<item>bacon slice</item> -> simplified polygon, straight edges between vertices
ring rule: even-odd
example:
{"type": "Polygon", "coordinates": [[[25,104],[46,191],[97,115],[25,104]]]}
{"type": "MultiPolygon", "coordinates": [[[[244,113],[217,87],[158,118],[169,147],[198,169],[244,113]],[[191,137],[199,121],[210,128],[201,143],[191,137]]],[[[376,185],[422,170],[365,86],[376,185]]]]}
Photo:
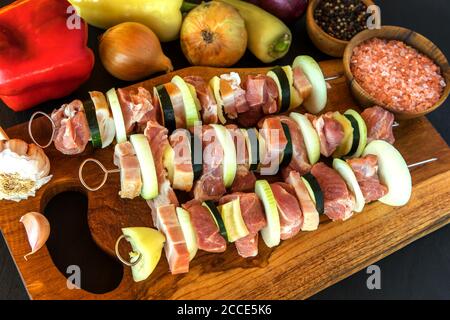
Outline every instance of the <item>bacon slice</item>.
{"type": "Polygon", "coordinates": [[[184,209],[190,213],[191,219],[197,239],[199,249],[209,252],[218,253],[226,251],[226,242],[224,238],[219,234],[219,230],[210,213],[207,208],[202,205],[200,201],[194,199],[182,205],[184,209]]]}
{"type": "Polygon", "coordinates": [[[250,108],[256,106],[260,107],[266,102],[267,98],[266,80],[267,76],[261,75],[252,76],[254,75],[248,75],[245,83],[246,95],[247,102],[250,108]]]}
{"type": "Polygon", "coordinates": [[[235,89],[234,90],[235,97],[236,109],[239,115],[240,114],[247,112],[249,109],[248,103],[247,103],[245,90],[241,89],[243,88],[237,87],[239,88],[235,89]]]}
{"type": "Polygon", "coordinates": [[[174,274],[187,273],[189,270],[189,254],[183,233],[177,217],[176,210],[174,205],[165,205],[167,206],[162,206],[157,209],[157,222],[158,220],[157,228],[165,234],[166,240],[164,247],[166,256],[171,273],[174,274]]]}
{"type": "Polygon", "coordinates": [[[255,193],[244,193],[236,192],[222,197],[219,202],[220,205],[224,204],[239,198],[242,217],[249,231],[249,235],[234,242],[239,255],[245,258],[257,256],[258,252],[258,232],[265,227],[267,223],[261,202],[255,193]]]}
{"type": "Polygon", "coordinates": [[[313,231],[318,229],[319,223],[319,214],[317,211],[315,204],[311,198],[307,189],[298,172],[291,171],[285,181],[290,184],[294,189],[298,200],[300,205],[301,210],[303,214],[303,223],[301,229],[303,231],[313,231]]]}
{"type": "Polygon", "coordinates": [[[122,89],[117,90],[119,100],[125,124],[126,132],[129,133],[136,131],[140,132],[145,128],[147,121],[151,120],[155,122],[162,122],[160,107],[155,107],[153,103],[153,98],[149,91],[142,87],[140,87],[136,90],[122,89]]]}
{"type": "Polygon", "coordinates": [[[167,177],[167,173],[164,167],[163,160],[164,154],[166,149],[169,145],[168,134],[168,130],[155,121],[151,120],[147,122],[147,124],[144,133],[148,140],[150,145],[157,175],[159,190],[159,194],[156,198],[146,201],[152,210],[152,214],[154,225],[157,226],[157,218],[156,214],[158,207],[165,205],[172,204],[178,206],[178,201],[176,195],[173,190],[167,177]]]}
{"type": "MultiPolygon", "coordinates": [[[[179,128],[186,128],[186,117],[185,113],[183,97],[180,89],[174,83],[168,82],[170,83],[163,84],[170,98],[174,112],[176,127],[179,128]]],[[[158,99],[154,99],[155,103],[156,108],[160,108],[156,104],[159,103],[158,99]]]]}
{"type": "Polygon", "coordinates": [[[295,67],[293,70],[293,84],[295,89],[296,89],[300,96],[303,100],[307,98],[311,93],[313,88],[312,85],[309,80],[304,73],[301,67],[295,67]]]}
{"type": "Polygon", "coordinates": [[[184,129],[178,129],[172,133],[169,138],[171,147],[174,151],[174,176],[172,184],[173,188],[189,192],[193,188],[194,176],[192,164],[191,149],[191,135],[188,130],[184,129]]]}
{"type": "Polygon", "coordinates": [[[226,81],[221,79],[220,82],[220,93],[222,98],[223,104],[223,109],[228,118],[232,119],[236,119],[237,117],[237,112],[235,99],[233,90],[230,84],[226,81]]]}
{"type": "Polygon", "coordinates": [[[281,159],[288,142],[283,129],[282,123],[279,117],[269,117],[260,121],[259,125],[260,129],[259,133],[261,138],[264,140],[264,150],[262,150],[262,156],[260,160],[261,166],[261,170],[265,171],[264,175],[276,174],[278,171],[281,159]]]}
{"type": "Polygon", "coordinates": [[[220,76],[220,90],[224,106],[224,111],[228,118],[232,119],[236,119],[240,113],[248,112],[249,108],[246,98],[246,92],[240,87],[241,81],[239,74],[232,72],[229,74],[224,74],[220,76]]]}
{"type": "Polygon", "coordinates": [[[168,134],[168,130],[155,121],[151,120],[147,122],[147,125],[144,131],[144,134],[147,138],[150,144],[151,149],[154,161],[157,174],[158,183],[161,184],[166,180],[167,174],[163,164],[163,159],[164,153],[166,149],[169,145],[168,134]]]}
{"type": "Polygon", "coordinates": [[[153,225],[157,226],[158,221],[157,220],[157,209],[163,206],[172,204],[178,207],[179,203],[176,195],[170,184],[170,181],[166,180],[161,184],[159,184],[159,193],[157,197],[151,200],[146,200],[147,203],[151,210],[153,225]]]}
{"type": "Polygon", "coordinates": [[[65,104],[59,109],[53,111],[51,117],[55,125],[55,129],[54,142],[55,148],[64,154],[71,155],[78,154],[83,152],[90,138],[90,132],[87,120],[81,100],[75,100],[68,104],[65,104]]]}
{"type": "Polygon", "coordinates": [[[131,143],[127,141],[122,143],[116,144],[114,154],[114,164],[120,168],[121,191],[120,189],[119,194],[122,198],[132,199],[140,195],[142,187],[142,181],[141,174],[140,165],[138,160],[134,149],[131,143]]]}
{"type": "Polygon", "coordinates": [[[184,78],[186,82],[194,86],[199,100],[201,105],[201,113],[202,119],[204,124],[215,124],[219,123],[218,114],[218,106],[211,89],[203,78],[198,76],[188,76],[184,78]]]}
{"type": "Polygon", "coordinates": [[[333,112],[328,112],[318,117],[307,113],[307,116],[312,123],[319,136],[320,144],[321,154],[327,157],[331,156],[339,145],[340,145],[344,136],[344,131],[341,124],[336,120],[332,117],[333,112]]]}
{"type": "Polygon", "coordinates": [[[222,166],[224,154],[223,149],[218,140],[215,131],[213,127],[209,125],[206,125],[202,127],[201,139],[203,148],[203,173],[199,180],[195,182],[194,189],[194,198],[200,201],[211,200],[219,200],[222,195],[226,193],[226,189],[223,180],[223,166],[222,166]]]}
{"type": "Polygon", "coordinates": [[[350,165],[354,172],[359,185],[366,202],[367,203],[377,200],[384,196],[388,192],[388,188],[380,183],[378,176],[378,161],[377,156],[373,155],[368,155],[362,158],[356,158],[347,160],[347,163],[350,165]]]}
{"type": "Polygon", "coordinates": [[[300,230],[303,223],[303,215],[298,201],[296,197],[294,188],[290,185],[282,182],[277,182],[270,185],[272,191],[277,203],[277,206],[280,218],[280,223],[281,231],[280,238],[283,240],[289,239],[295,236],[300,230]]]}
{"type": "Polygon", "coordinates": [[[317,163],[312,168],[311,173],[317,180],[321,188],[324,195],[324,210],[326,215],[332,220],[346,220],[350,218],[353,213],[352,211],[355,205],[355,201],[354,197],[348,189],[346,183],[336,171],[323,163],[317,163]]]}
{"type": "Polygon", "coordinates": [[[393,131],[394,115],[390,112],[378,106],[376,106],[369,108],[365,109],[361,114],[366,124],[368,133],[368,143],[374,140],[383,140],[391,144],[395,142],[393,131]]]}

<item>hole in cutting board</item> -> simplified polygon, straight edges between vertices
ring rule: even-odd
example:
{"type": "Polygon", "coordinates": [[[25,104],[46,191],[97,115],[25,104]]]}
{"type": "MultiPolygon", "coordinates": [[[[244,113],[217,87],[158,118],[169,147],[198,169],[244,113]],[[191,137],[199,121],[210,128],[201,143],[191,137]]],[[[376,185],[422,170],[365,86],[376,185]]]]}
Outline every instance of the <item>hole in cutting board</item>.
{"type": "Polygon", "coordinates": [[[81,288],[92,293],[101,294],[111,291],[119,285],[123,275],[123,268],[121,264],[101,250],[92,239],[88,225],[87,217],[88,203],[87,196],[80,192],[74,191],[68,191],[57,194],[45,205],[44,213],[50,222],[51,228],[50,236],[46,244],[48,250],[55,265],[58,269],[66,278],[71,277],[74,273],[73,269],[68,269],[69,266],[79,266],[81,283],[81,288]]]}

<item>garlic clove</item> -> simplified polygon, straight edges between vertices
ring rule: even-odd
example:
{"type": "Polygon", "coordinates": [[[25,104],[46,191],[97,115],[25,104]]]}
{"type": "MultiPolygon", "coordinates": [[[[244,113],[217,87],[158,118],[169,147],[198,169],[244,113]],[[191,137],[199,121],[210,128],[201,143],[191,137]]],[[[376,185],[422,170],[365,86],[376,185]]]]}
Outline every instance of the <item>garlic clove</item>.
{"type": "Polygon", "coordinates": [[[20,217],[20,222],[24,225],[27,235],[29,243],[32,251],[24,256],[25,260],[28,260],[27,257],[33,254],[37,251],[44,245],[48,238],[50,233],[50,226],[49,222],[45,216],[40,213],[36,212],[30,212],[20,217]]]}

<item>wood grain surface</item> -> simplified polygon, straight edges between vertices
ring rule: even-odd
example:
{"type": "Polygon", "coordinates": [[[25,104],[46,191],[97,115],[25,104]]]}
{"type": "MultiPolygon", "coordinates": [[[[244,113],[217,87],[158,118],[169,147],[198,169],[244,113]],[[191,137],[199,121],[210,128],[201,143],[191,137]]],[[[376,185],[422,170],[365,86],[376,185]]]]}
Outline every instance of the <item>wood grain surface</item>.
{"type": "MultiPolygon", "coordinates": [[[[95,294],[82,290],[68,290],[65,277],[54,265],[46,246],[26,261],[22,258],[29,250],[24,228],[19,222],[20,216],[29,211],[44,211],[46,204],[54,195],[67,190],[78,190],[87,194],[89,203],[88,220],[93,239],[103,250],[112,255],[115,241],[121,233],[120,228],[132,226],[151,226],[151,215],[147,204],[142,199],[126,200],[119,198],[119,175],[112,175],[104,188],[97,192],[85,192],[78,180],[78,167],[85,158],[94,157],[102,161],[107,168],[113,168],[112,158],[113,148],[93,151],[91,145],[79,156],[64,156],[51,147],[45,151],[51,160],[53,179],[39,191],[35,197],[19,203],[3,201],[0,206],[0,226],[30,295],[34,299],[271,299],[291,299],[306,298],[348,276],[417,239],[447,224],[450,219],[450,149],[428,121],[424,117],[403,122],[395,129],[396,145],[409,164],[433,157],[440,158],[437,162],[412,170],[413,192],[411,201],[405,207],[395,208],[378,203],[367,205],[364,211],[345,222],[332,222],[323,216],[319,229],[314,232],[302,232],[292,239],[282,242],[280,246],[269,250],[260,240],[260,254],[252,259],[240,258],[232,244],[223,254],[199,253],[191,263],[189,274],[174,276],[170,274],[164,254],[154,272],[148,280],[138,283],[133,282],[130,270],[126,268],[120,285],[114,290],[105,294],[95,294]]],[[[331,82],[327,110],[345,110],[352,107],[358,110],[343,77],[331,82]]],[[[141,83],[146,88],[169,81],[174,74],[185,75],[198,75],[208,78],[228,71],[221,69],[191,67],[141,83]]],[[[336,60],[320,63],[326,77],[343,72],[342,62],[336,60]]],[[[45,140],[49,135],[49,125],[40,117],[33,126],[39,139],[45,140]]],[[[6,130],[9,136],[30,141],[26,128],[26,123],[6,130]]],[[[87,166],[86,174],[91,182],[100,180],[100,171],[92,166],[87,166]]],[[[241,75],[264,72],[268,69],[236,69],[241,75]]]]}

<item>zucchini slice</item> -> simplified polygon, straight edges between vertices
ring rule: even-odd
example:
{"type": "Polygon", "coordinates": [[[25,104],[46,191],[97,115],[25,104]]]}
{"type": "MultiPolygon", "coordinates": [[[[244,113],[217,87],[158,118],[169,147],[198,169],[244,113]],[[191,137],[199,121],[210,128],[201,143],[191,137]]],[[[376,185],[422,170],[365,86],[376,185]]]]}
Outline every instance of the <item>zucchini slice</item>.
{"type": "Polygon", "coordinates": [[[96,91],[92,91],[88,93],[94,105],[96,116],[102,142],[102,148],[108,147],[113,141],[116,134],[115,131],[115,125],[109,105],[104,94],[100,92],[96,91]]]}
{"type": "Polygon", "coordinates": [[[308,190],[312,190],[313,194],[312,193],[311,198],[315,201],[316,205],[316,208],[319,214],[323,214],[324,212],[324,195],[322,190],[319,184],[316,179],[312,174],[308,173],[302,177],[305,184],[308,190]]]}
{"type": "Polygon", "coordinates": [[[83,105],[88,123],[91,136],[91,141],[94,148],[102,148],[102,142],[101,135],[96,115],[95,108],[94,104],[92,100],[87,100],[83,102],[83,105]]]}
{"type": "Polygon", "coordinates": [[[225,187],[228,188],[232,185],[236,175],[237,168],[237,164],[236,151],[232,136],[228,130],[224,126],[215,124],[211,124],[215,131],[218,140],[222,147],[224,153],[223,166],[223,178],[225,187]]]}
{"type": "Polygon", "coordinates": [[[190,88],[188,85],[180,76],[177,75],[172,78],[171,82],[178,87],[182,94],[185,111],[187,130],[193,127],[197,121],[200,121],[200,118],[196,103],[193,96],[190,88]]]}
{"type": "Polygon", "coordinates": [[[381,183],[385,185],[388,189],[388,193],[378,200],[381,202],[391,206],[403,206],[408,202],[411,196],[412,188],[411,174],[407,165],[399,151],[389,143],[381,140],[375,140],[368,144],[363,153],[362,156],[370,154],[374,155],[378,157],[378,175],[381,183]]]}
{"type": "Polygon", "coordinates": [[[150,200],[158,196],[158,183],[155,165],[150,145],[145,135],[141,134],[135,134],[130,136],[130,140],[135,150],[140,166],[143,185],[142,184],[141,196],[146,200],[150,200]]]}
{"type": "Polygon", "coordinates": [[[255,192],[256,194],[262,202],[265,210],[266,218],[267,222],[267,226],[261,230],[261,234],[264,241],[266,245],[270,248],[277,246],[280,242],[280,234],[281,232],[279,215],[275,198],[269,184],[267,180],[257,180],[255,186],[255,192]]]}
{"type": "Polygon", "coordinates": [[[340,175],[346,183],[349,189],[355,197],[355,206],[354,211],[358,213],[362,211],[365,205],[365,199],[360,188],[359,184],[353,171],[351,167],[344,161],[337,158],[333,160],[333,167],[340,175]]]}
{"type": "Polygon", "coordinates": [[[159,100],[159,104],[161,109],[163,124],[168,130],[170,135],[176,128],[176,124],[174,111],[170,96],[167,91],[164,85],[159,85],[161,86],[154,87],[154,96],[159,100]]]}
{"type": "Polygon", "coordinates": [[[319,113],[321,111],[325,108],[327,101],[327,87],[324,76],[320,67],[316,61],[310,56],[303,55],[299,56],[294,60],[292,68],[300,67],[309,81],[312,85],[312,91],[309,97],[304,100],[303,104],[308,112],[315,114],[319,113]]]}
{"type": "Polygon", "coordinates": [[[221,79],[217,76],[215,76],[210,80],[209,84],[211,88],[218,107],[217,109],[218,115],[219,120],[221,124],[225,124],[227,122],[223,112],[223,106],[224,106],[220,91],[220,83],[221,79]]]}
{"type": "Polygon", "coordinates": [[[259,161],[259,151],[258,132],[256,128],[252,128],[248,129],[241,129],[246,140],[247,152],[248,150],[249,158],[249,170],[252,171],[256,171],[258,167],[259,161]]]}
{"type": "Polygon", "coordinates": [[[219,232],[225,240],[228,240],[227,230],[220,214],[217,208],[213,202],[209,200],[202,202],[203,206],[207,208],[216,224],[219,230],[219,232]]]}
{"type": "Polygon", "coordinates": [[[293,148],[291,136],[289,128],[287,124],[283,123],[282,124],[283,130],[287,140],[287,144],[283,153],[283,155],[282,160],[280,164],[280,167],[284,167],[288,166],[292,159],[293,153],[293,148]]]}
{"type": "Polygon", "coordinates": [[[353,128],[351,123],[349,119],[338,112],[337,111],[333,113],[333,118],[341,124],[343,128],[344,132],[344,136],[341,143],[336,149],[332,156],[335,158],[340,158],[347,155],[350,151],[352,147],[353,141],[353,128]]]}
{"type": "Polygon", "coordinates": [[[348,154],[344,155],[344,157],[352,157],[353,154],[355,154],[358,148],[360,139],[360,132],[358,124],[356,120],[353,116],[344,114],[344,115],[350,122],[353,129],[353,131],[351,137],[351,146],[350,150],[348,154]]]}
{"type": "Polygon", "coordinates": [[[195,231],[193,226],[191,220],[189,212],[184,209],[180,207],[177,207],[176,210],[177,215],[184,237],[189,254],[189,261],[192,261],[196,254],[198,250],[198,243],[195,231]]]}
{"type": "Polygon", "coordinates": [[[293,81],[294,81],[293,75],[293,71],[291,67],[292,66],[286,65],[288,66],[283,66],[282,68],[286,75],[289,82],[290,88],[290,104],[289,111],[298,107],[303,103],[303,99],[299,94],[297,90],[294,87],[293,81]]]}
{"type": "Polygon", "coordinates": [[[304,115],[296,112],[292,112],[289,116],[297,123],[303,136],[304,141],[309,161],[311,165],[317,163],[320,157],[320,140],[318,135],[312,124],[308,118],[304,115]]]}
{"type": "Polygon", "coordinates": [[[202,156],[200,153],[200,159],[196,159],[199,158],[195,156],[196,149],[195,146],[200,146],[199,151],[202,152],[202,143],[200,139],[195,134],[191,133],[191,143],[190,147],[191,151],[191,160],[194,176],[194,181],[200,178],[202,174],[203,171],[202,156]]]}
{"type": "Polygon", "coordinates": [[[279,107],[279,113],[285,112],[289,110],[291,103],[291,86],[289,82],[288,78],[285,72],[281,67],[277,66],[268,72],[267,75],[273,79],[277,85],[279,93],[278,105],[279,107]]]}
{"type": "Polygon", "coordinates": [[[248,166],[249,170],[251,170],[250,168],[252,165],[252,148],[251,143],[249,139],[248,134],[246,129],[241,128],[240,130],[245,140],[246,151],[247,153],[248,159],[248,163],[246,163],[248,166]]]}
{"type": "Polygon", "coordinates": [[[228,242],[234,242],[248,235],[249,231],[246,226],[241,213],[240,204],[239,198],[224,204],[218,207],[218,209],[220,212],[222,220],[224,223],[228,237],[228,242]]]}
{"type": "Polygon", "coordinates": [[[116,129],[116,142],[118,143],[127,142],[127,135],[123,115],[120,103],[115,88],[112,88],[106,93],[107,99],[111,109],[116,129]]]}
{"type": "Polygon", "coordinates": [[[350,151],[347,157],[360,157],[366,146],[367,142],[367,127],[365,122],[358,112],[354,110],[350,109],[343,114],[351,122],[353,129],[353,137],[352,146],[350,151]]]}
{"type": "Polygon", "coordinates": [[[314,203],[315,204],[317,203],[314,192],[311,186],[307,180],[303,177],[301,177],[302,180],[305,185],[306,188],[310,197],[314,203]]]}
{"type": "Polygon", "coordinates": [[[198,112],[199,111],[201,110],[201,104],[199,99],[198,98],[196,90],[194,86],[189,83],[186,83],[190,91],[191,95],[192,96],[198,112]]]}

